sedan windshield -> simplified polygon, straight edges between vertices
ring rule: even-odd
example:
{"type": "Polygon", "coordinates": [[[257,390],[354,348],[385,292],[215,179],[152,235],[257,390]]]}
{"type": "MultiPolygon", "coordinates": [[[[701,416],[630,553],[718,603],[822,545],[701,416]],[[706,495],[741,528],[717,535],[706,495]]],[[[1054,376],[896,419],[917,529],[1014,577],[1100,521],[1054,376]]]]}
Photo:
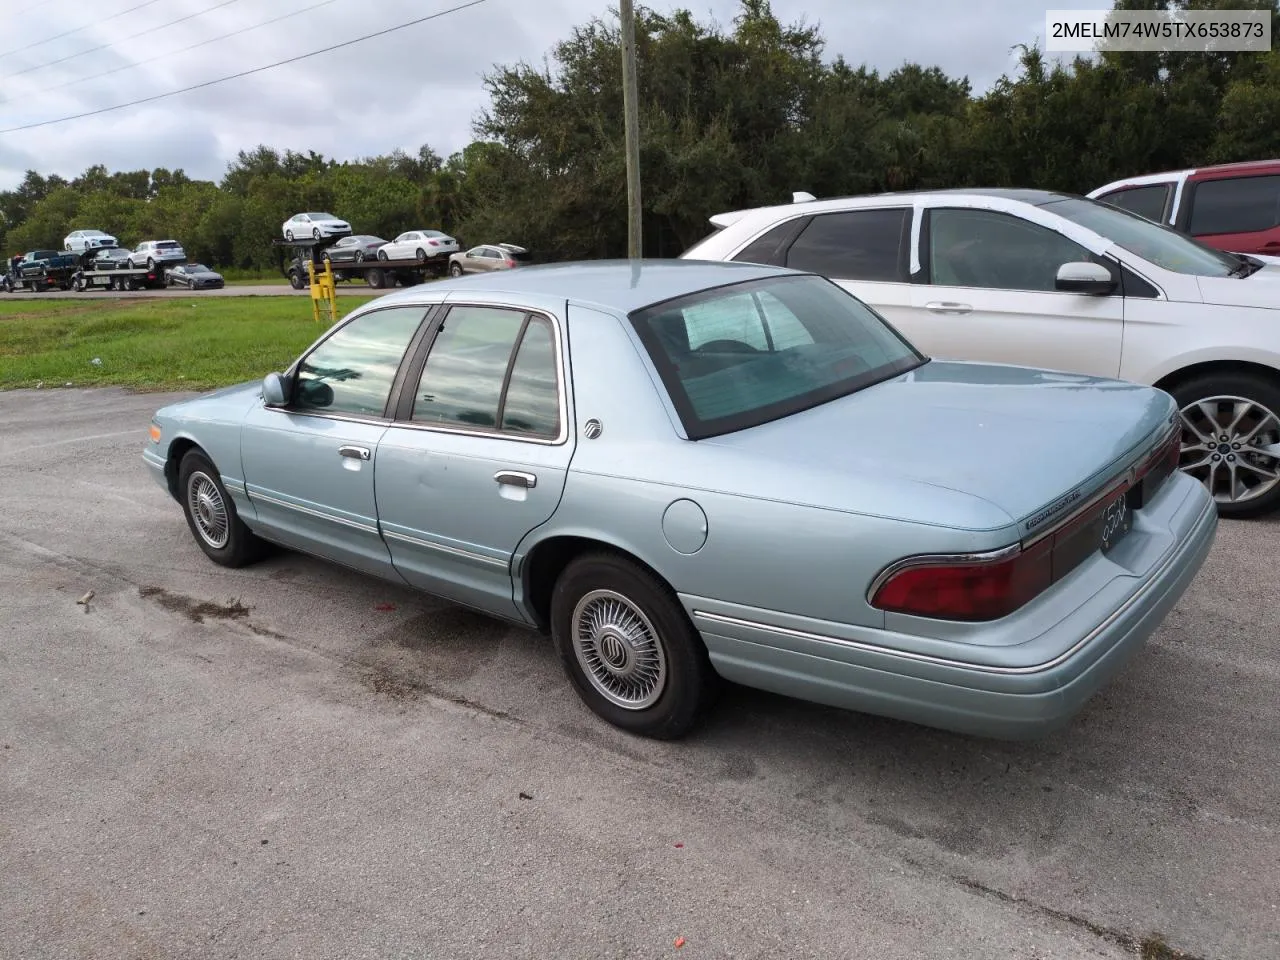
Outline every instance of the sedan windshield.
{"type": "Polygon", "coordinates": [[[700,439],[763,424],[837,398],[915,368],[927,360],[871,309],[827,279],[809,275],[777,277],[720,287],[664,302],[632,313],[630,319],[662,379],[690,439],[700,439]]]}
{"type": "Polygon", "coordinates": [[[1125,250],[1164,269],[1181,274],[1212,277],[1227,277],[1238,271],[1242,263],[1241,258],[1211,248],[1169,227],[1160,225],[1130,212],[1101,202],[1078,198],[1069,198],[1044,204],[1043,209],[1055,213],[1112,241],[1125,250]]]}

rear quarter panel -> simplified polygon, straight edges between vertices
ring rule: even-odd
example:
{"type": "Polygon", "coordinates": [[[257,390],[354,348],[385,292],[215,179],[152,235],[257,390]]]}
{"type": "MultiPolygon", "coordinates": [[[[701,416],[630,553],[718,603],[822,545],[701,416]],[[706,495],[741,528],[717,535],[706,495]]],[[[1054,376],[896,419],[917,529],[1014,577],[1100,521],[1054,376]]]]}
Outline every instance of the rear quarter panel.
{"type": "MultiPolygon", "coordinates": [[[[839,623],[883,627],[884,614],[870,606],[865,595],[871,580],[888,564],[914,552],[986,550],[1018,539],[1008,516],[992,529],[964,530],[792,503],[782,496],[746,496],[739,492],[724,449],[683,440],[661,387],[620,316],[571,304],[568,325],[578,441],[560,505],[551,519],[530,534],[516,551],[517,570],[537,544],[556,536],[584,537],[612,545],[646,563],[683,596],[714,599],[719,610],[774,612],[839,623]],[[588,420],[599,420],[602,431],[594,440],[581,431],[588,420]]],[[[746,464],[743,469],[786,474],[785,464],[746,464]]]]}

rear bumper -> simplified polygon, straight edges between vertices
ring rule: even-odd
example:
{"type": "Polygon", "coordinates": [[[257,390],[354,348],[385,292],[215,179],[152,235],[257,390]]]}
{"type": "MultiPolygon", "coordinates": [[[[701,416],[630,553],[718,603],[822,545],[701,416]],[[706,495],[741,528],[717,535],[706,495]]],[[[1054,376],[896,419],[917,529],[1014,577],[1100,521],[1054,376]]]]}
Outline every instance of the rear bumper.
{"type": "Polygon", "coordinates": [[[882,715],[958,732],[1003,739],[1032,739],[1063,727],[1139,650],[1191,583],[1212,548],[1218,521],[1215,502],[1195,480],[1176,473],[1158,532],[1168,546],[1142,577],[1118,577],[1110,589],[1082,601],[1078,609],[1025,646],[1036,658],[1025,663],[1007,655],[1002,663],[976,662],[976,647],[956,643],[944,656],[894,648],[894,634],[870,629],[831,631],[835,624],[784,625],[766,611],[728,611],[723,604],[687,596],[681,598],[706,643],[714,666],[726,680],[828,705],[882,715]]]}

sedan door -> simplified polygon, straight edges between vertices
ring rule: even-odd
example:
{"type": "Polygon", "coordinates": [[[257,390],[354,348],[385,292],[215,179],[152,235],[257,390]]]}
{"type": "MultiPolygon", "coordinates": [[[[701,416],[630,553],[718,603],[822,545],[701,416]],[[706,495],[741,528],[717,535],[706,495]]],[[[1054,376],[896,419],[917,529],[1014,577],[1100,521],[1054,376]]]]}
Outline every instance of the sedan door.
{"type": "Polygon", "coordinates": [[[894,320],[904,334],[925,352],[937,358],[1009,363],[1112,378],[1119,374],[1123,333],[1124,299],[1121,293],[1119,266],[1094,254],[1058,232],[1008,213],[977,208],[937,207],[927,210],[921,233],[920,258],[927,282],[911,285],[911,309],[894,320]],[[1111,270],[1117,282],[1114,294],[1102,295],[1058,291],[1055,277],[1062,264],[1075,261],[1098,262],[1111,270]]]}
{"type": "Polygon", "coordinates": [[[513,596],[511,564],[516,547],[529,532],[549,519],[559,503],[574,445],[569,423],[563,333],[558,320],[548,314],[509,307],[452,304],[406,373],[406,385],[396,419],[379,441],[376,492],[379,522],[396,569],[412,586],[502,617],[520,618],[513,596]]]}
{"type": "Polygon", "coordinates": [[[389,553],[379,534],[374,486],[378,444],[389,423],[386,407],[400,365],[427,312],[424,306],[386,307],[356,316],[340,326],[299,361],[288,404],[284,408],[254,407],[242,428],[241,452],[246,492],[266,537],[375,575],[395,577],[389,553]]]}

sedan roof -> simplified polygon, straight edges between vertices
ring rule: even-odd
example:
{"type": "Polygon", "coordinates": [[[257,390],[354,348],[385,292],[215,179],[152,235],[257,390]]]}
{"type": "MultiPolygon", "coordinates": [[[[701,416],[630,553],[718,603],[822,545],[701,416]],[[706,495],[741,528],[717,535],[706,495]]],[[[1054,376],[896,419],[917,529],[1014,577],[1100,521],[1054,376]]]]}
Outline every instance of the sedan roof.
{"type": "Polygon", "coordinates": [[[626,313],[661,302],[712,287],[776,276],[803,275],[803,271],[747,263],[665,259],[632,261],[623,259],[532,265],[513,270],[474,275],[441,281],[379,298],[380,303],[425,300],[439,301],[448,293],[461,300],[469,293],[517,298],[523,296],[562,299],[583,304],[593,304],[626,313]]]}

